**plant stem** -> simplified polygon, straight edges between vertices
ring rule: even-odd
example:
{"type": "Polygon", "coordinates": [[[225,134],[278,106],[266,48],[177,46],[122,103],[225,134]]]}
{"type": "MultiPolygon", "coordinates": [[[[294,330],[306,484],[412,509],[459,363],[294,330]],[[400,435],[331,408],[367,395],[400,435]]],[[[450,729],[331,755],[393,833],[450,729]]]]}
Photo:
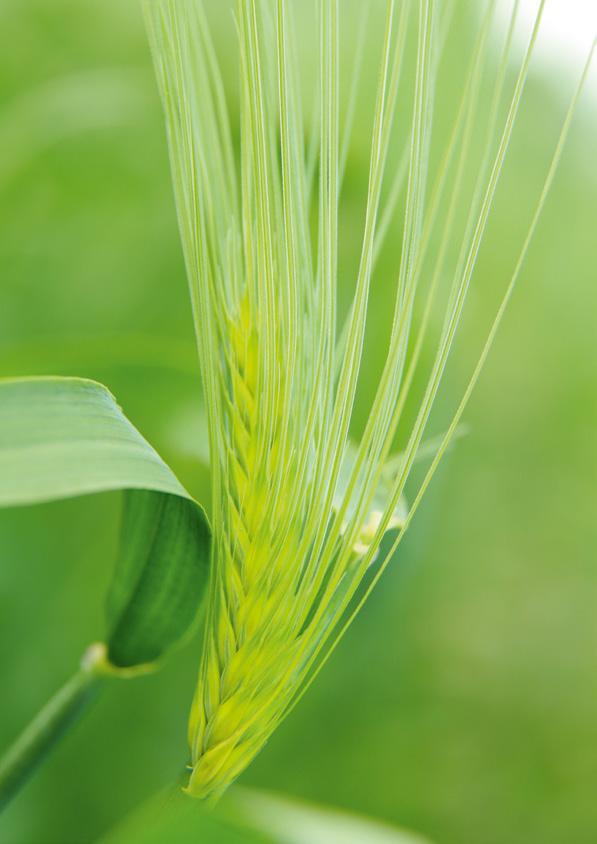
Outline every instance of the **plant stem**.
{"type": "Polygon", "coordinates": [[[101,681],[105,674],[101,669],[101,663],[98,659],[97,646],[92,646],[83,659],[79,669],[47,703],[0,759],[0,812],[25,783],[52,748],[74,722],[80,713],[97,691],[101,681]]]}

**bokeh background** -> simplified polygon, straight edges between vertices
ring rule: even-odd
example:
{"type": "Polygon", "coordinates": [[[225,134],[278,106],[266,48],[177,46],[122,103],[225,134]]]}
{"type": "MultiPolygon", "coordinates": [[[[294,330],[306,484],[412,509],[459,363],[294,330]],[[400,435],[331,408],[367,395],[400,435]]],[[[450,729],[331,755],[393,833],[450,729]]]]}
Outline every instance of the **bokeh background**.
{"type": "MultiPolygon", "coordinates": [[[[447,458],[390,570],[315,685],[250,769],[242,782],[361,812],[422,832],[438,844],[593,844],[597,838],[597,345],[595,97],[589,92],[581,104],[560,170],[518,290],[466,419],[469,431],[447,458]]],[[[200,497],[209,495],[198,416],[200,396],[192,327],[170,185],[163,129],[139,5],[121,0],[3,0],[0,17],[0,375],[73,374],[100,379],[116,394],[128,415],[200,497]]],[[[0,511],[0,745],[7,743],[74,668],[85,646],[102,635],[103,597],[115,556],[120,497],[107,495],[31,508],[0,511]]],[[[0,820],[0,840],[6,844],[80,844],[93,841],[154,791],[173,782],[186,758],[185,727],[199,650],[197,640],[175,655],[159,674],[111,685],[0,820]]],[[[550,48],[536,64],[476,281],[459,349],[442,401],[448,411],[469,369],[497,295],[506,283],[572,90],[580,53],[562,64],[550,48]]],[[[469,21],[478,4],[465,3],[448,50],[452,57],[439,110],[439,126],[457,102],[469,21]]],[[[347,218],[366,177],[367,123],[359,120],[347,170],[347,218]]],[[[376,320],[382,318],[392,278],[388,257],[381,266],[376,320]]],[[[212,3],[218,31],[225,38],[228,7],[212,3]]],[[[358,411],[362,422],[367,412],[366,391],[358,411]]],[[[351,260],[349,237],[343,259],[351,260]]]]}

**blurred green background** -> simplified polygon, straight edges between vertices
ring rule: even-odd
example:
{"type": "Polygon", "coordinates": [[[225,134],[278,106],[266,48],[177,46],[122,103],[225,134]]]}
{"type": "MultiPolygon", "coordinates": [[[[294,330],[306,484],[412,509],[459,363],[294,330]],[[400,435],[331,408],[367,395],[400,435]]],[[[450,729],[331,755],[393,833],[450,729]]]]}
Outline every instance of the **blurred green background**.
{"type": "MultiPolygon", "coordinates": [[[[597,838],[597,565],[597,435],[595,108],[585,98],[514,302],[467,416],[468,434],[446,460],[393,565],[316,684],[245,775],[242,782],[361,812],[422,832],[438,844],[593,844],[597,838]]],[[[138,3],[118,0],[4,0],[0,13],[0,375],[73,374],[97,378],[111,387],[129,416],[198,496],[208,496],[208,478],[194,452],[202,447],[196,416],[200,394],[191,321],[170,185],[162,120],[138,3]]],[[[110,495],[0,513],[0,745],[6,745],[75,666],[85,646],[102,635],[102,604],[116,545],[120,498],[110,495]]],[[[198,659],[198,642],[192,642],[157,675],[111,685],[0,820],[2,844],[78,844],[96,839],[150,793],[173,782],[186,758],[186,720],[198,659]]],[[[446,409],[466,375],[499,290],[504,288],[574,83],[537,73],[533,75],[445,397],[446,409]]],[[[347,226],[360,224],[355,198],[366,176],[367,121],[359,121],[347,173],[347,226]]],[[[386,257],[373,314],[380,319],[393,280],[386,257]]],[[[458,97],[461,43],[449,44],[454,70],[452,96],[458,97]]],[[[453,112],[455,101],[443,96],[438,119],[453,112]]],[[[467,42],[467,26],[456,29],[467,42]]],[[[352,260],[348,242],[342,259],[352,260]]]]}

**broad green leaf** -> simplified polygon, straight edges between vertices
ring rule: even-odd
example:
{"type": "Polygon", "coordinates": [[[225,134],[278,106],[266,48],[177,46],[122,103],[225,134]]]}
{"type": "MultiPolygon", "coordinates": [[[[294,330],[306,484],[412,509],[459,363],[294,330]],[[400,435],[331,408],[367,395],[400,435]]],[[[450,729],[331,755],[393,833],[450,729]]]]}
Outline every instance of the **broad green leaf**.
{"type": "Polygon", "coordinates": [[[149,799],[100,839],[99,844],[174,844],[279,844],[277,839],[247,824],[234,809],[219,806],[213,812],[205,804],[187,796],[178,788],[171,788],[149,799]]]}
{"type": "Polygon", "coordinates": [[[22,505],[103,491],[131,488],[150,489],[189,498],[187,493],[166,464],[126,418],[108,390],[98,383],[76,378],[47,378],[8,379],[0,381],[0,506],[22,505]]]}
{"type": "Polygon", "coordinates": [[[107,653],[110,663],[117,668],[129,668],[157,661],[184,637],[196,621],[207,578],[210,538],[209,524],[201,507],[190,496],[163,460],[127,419],[108,390],[96,382],[73,378],[26,378],[0,381],[0,506],[24,505],[110,490],[125,490],[119,557],[108,597],[108,622],[107,653]]]}
{"type": "Polygon", "coordinates": [[[100,844],[161,844],[166,841],[170,844],[188,844],[195,841],[204,844],[430,844],[421,837],[357,815],[308,804],[270,794],[234,787],[214,810],[210,810],[205,803],[187,797],[178,790],[171,790],[149,801],[101,840],[100,844]]]}
{"type": "Polygon", "coordinates": [[[202,509],[187,498],[152,491],[126,490],[125,495],[119,559],[108,596],[107,608],[109,628],[108,657],[113,665],[124,667],[152,663],[159,659],[166,650],[175,645],[194,625],[199,616],[199,609],[207,578],[210,540],[209,527],[202,509]]]}
{"type": "Polygon", "coordinates": [[[260,829],[266,830],[277,844],[366,844],[430,844],[419,836],[355,814],[306,803],[271,794],[242,789],[233,789],[231,800],[245,820],[260,829]]]}

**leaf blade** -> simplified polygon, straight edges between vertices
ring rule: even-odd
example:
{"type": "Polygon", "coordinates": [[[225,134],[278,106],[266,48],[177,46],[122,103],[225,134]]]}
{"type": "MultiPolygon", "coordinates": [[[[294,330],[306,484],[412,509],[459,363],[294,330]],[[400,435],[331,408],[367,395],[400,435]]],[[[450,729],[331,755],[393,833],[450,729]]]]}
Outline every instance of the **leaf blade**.
{"type": "Polygon", "coordinates": [[[207,580],[210,545],[210,527],[202,507],[190,496],[161,457],[128,420],[107,388],[96,382],[75,378],[46,378],[0,379],[0,506],[21,506],[100,492],[122,490],[125,494],[119,556],[107,599],[108,620],[107,659],[111,668],[128,669],[155,663],[187,636],[195,625],[207,580]]]}
{"type": "Polygon", "coordinates": [[[165,651],[186,637],[195,627],[199,617],[199,606],[207,581],[207,566],[196,563],[209,560],[210,534],[203,511],[185,498],[153,491],[135,490],[126,492],[119,559],[108,595],[107,606],[109,630],[107,655],[111,664],[121,667],[152,664],[160,659],[165,651]]]}
{"type": "Polygon", "coordinates": [[[405,830],[399,829],[374,819],[320,805],[305,803],[280,795],[234,786],[216,807],[208,807],[205,803],[191,799],[176,788],[166,790],[147,801],[101,839],[100,844],[160,844],[164,841],[180,844],[197,841],[207,844],[325,844],[414,844],[430,844],[427,839],[405,830]]]}
{"type": "Polygon", "coordinates": [[[118,489],[150,489],[191,499],[189,495],[157,453],[127,419],[109,391],[101,384],[83,379],[45,377],[0,380],[0,506],[17,506],[118,489]]]}

